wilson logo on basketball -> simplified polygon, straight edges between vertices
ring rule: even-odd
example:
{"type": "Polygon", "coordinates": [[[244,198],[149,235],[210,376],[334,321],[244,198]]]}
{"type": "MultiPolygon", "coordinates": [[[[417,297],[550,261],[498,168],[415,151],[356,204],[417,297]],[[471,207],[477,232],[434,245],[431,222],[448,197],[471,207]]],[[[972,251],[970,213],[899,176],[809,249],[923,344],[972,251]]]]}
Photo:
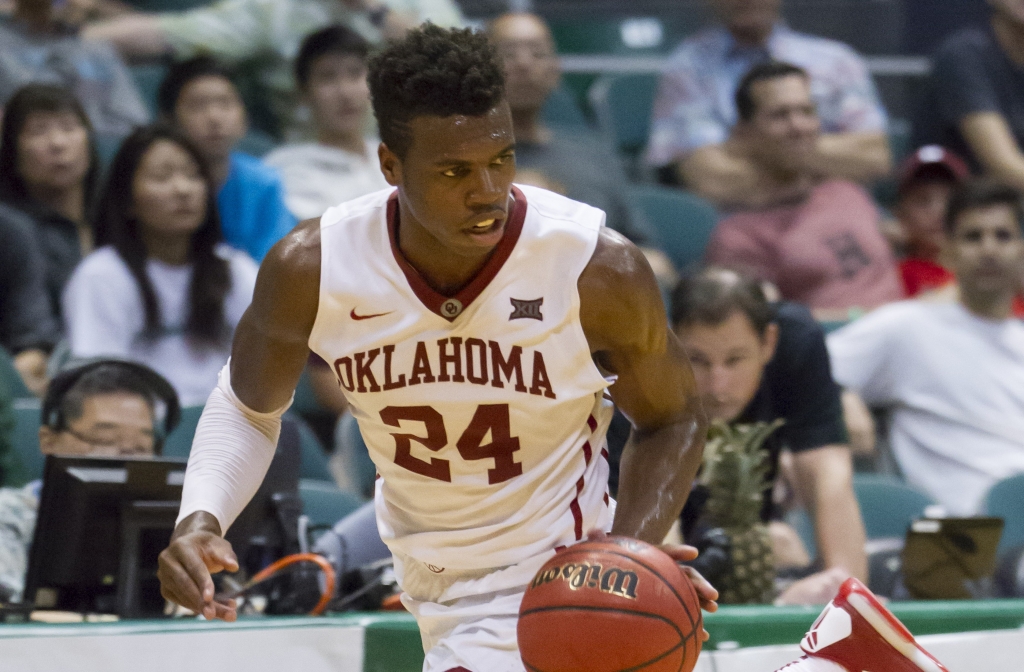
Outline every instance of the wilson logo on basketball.
{"type": "Polygon", "coordinates": [[[552,567],[536,576],[530,587],[535,588],[550,582],[559,580],[567,582],[570,590],[596,589],[601,592],[633,600],[636,599],[639,580],[637,573],[616,567],[605,569],[600,564],[570,563],[565,565],[552,567]]]}

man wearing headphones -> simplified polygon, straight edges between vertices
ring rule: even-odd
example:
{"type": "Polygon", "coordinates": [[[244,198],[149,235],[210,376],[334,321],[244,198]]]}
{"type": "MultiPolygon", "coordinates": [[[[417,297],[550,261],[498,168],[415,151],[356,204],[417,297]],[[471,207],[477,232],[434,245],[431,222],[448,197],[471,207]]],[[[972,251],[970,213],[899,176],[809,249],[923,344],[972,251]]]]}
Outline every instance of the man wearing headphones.
{"type": "MultiPolygon", "coordinates": [[[[105,457],[152,457],[160,454],[163,438],[177,423],[180,411],[177,395],[165,379],[147,367],[134,363],[108,359],[74,363],[52,379],[42,406],[42,425],[39,430],[40,449],[45,455],[105,457]]],[[[29,547],[33,538],[42,480],[37,480],[19,488],[0,488],[0,602],[19,600],[24,587],[29,547]]]]}

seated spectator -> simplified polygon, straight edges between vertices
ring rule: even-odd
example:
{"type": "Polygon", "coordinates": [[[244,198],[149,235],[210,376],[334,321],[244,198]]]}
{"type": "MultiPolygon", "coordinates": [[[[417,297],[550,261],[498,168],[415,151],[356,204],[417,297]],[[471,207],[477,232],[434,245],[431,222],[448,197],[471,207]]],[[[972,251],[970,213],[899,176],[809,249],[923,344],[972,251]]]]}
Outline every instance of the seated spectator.
{"type": "MultiPolygon", "coordinates": [[[[72,367],[55,376],[43,404],[42,425],[39,429],[40,449],[45,455],[114,457],[121,456],[152,456],[160,454],[162,436],[173,428],[177,415],[177,401],[169,384],[153,371],[139,365],[115,360],[105,360],[72,367]]],[[[20,600],[26,577],[29,547],[33,539],[42,481],[34,481],[21,488],[0,487],[0,602],[20,600]]]]}
{"type": "Polygon", "coordinates": [[[949,201],[955,187],[968,176],[968,168],[959,157],[937,145],[928,145],[921,148],[905,160],[899,171],[898,197],[895,209],[905,253],[899,267],[906,297],[913,297],[923,292],[938,289],[954,281],[953,273],[941,263],[940,254],[945,246],[944,224],[949,201]]]}
{"type": "MultiPolygon", "coordinates": [[[[901,180],[896,210],[905,249],[905,256],[900,263],[900,271],[906,295],[912,297],[931,292],[933,298],[955,298],[956,278],[941,256],[946,244],[945,219],[948,202],[955,187],[968,176],[968,168],[959,157],[938,146],[930,145],[922,148],[906,160],[900,172],[901,180]]],[[[1024,276],[1022,276],[1021,291],[1014,299],[1013,314],[1024,319],[1024,276]]]]}
{"type": "MultiPolygon", "coordinates": [[[[866,579],[865,532],[852,486],[852,464],[839,389],[832,379],[822,329],[805,308],[791,303],[769,304],[759,284],[729,270],[710,268],[680,282],[672,297],[672,319],[675,331],[689,355],[705,411],[711,420],[740,423],[786,421],[769,437],[763,448],[770,453],[768,481],[774,483],[783,446],[792,451],[796,489],[806,500],[807,510],[814,512],[816,533],[825,574],[801,579],[780,596],[781,603],[821,604],[851,574],[866,579]]],[[[683,510],[683,537],[689,539],[707,497],[697,489],[683,510]]],[[[765,494],[761,517],[766,522],[779,519],[769,487],[765,494]]]]}
{"type": "Polygon", "coordinates": [[[985,493],[996,481],[1024,471],[1024,324],[1011,317],[1011,307],[1024,265],[1024,219],[1020,191],[985,180],[965,184],[951,199],[946,220],[950,266],[960,282],[958,302],[910,300],[883,307],[827,337],[834,377],[839,384],[861,395],[867,404],[892,410],[889,442],[906,480],[921,488],[954,515],[970,516],[979,512],[985,493]]]}
{"type": "Polygon", "coordinates": [[[369,118],[370,102],[366,65],[370,44],[356,32],[343,26],[331,26],[310,35],[304,41],[295,62],[295,77],[302,95],[311,112],[317,142],[286,145],[271,152],[263,159],[266,164],[280,173],[284,186],[286,203],[292,214],[300,220],[321,216],[328,208],[369,193],[389,187],[381,172],[377,155],[379,139],[364,136],[369,118]]]}
{"type": "Polygon", "coordinates": [[[110,42],[127,57],[153,57],[173,54],[179,60],[205,54],[239,66],[254,66],[264,89],[270,93],[272,109],[282,126],[295,127],[297,121],[294,117],[295,99],[291,65],[305,36],[328,25],[341,24],[354,29],[374,43],[399,37],[407,29],[427,20],[444,27],[462,25],[463,18],[454,0],[217,0],[211,4],[185,11],[155,14],[131,13],[87,26],[83,32],[87,39],[110,42]]]}
{"type": "Polygon", "coordinates": [[[730,130],[741,116],[732,98],[743,75],[754,66],[772,60],[791,62],[807,71],[813,103],[817,108],[823,131],[808,152],[808,167],[820,176],[868,182],[889,172],[891,161],[886,134],[886,116],[863,59],[845,44],[793,31],[780,18],[781,0],[710,0],[723,25],[710,27],[682,42],[661,74],[646,160],[707,199],[727,207],[760,207],[785,197],[787,193],[730,139],[730,130]]]}
{"type": "Polygon", "coordinates": [[[736,268],[775,285],[784,299],[804,304],[823,317],[828,310],[844,314],[851,308],[871,308],[903,297],[891,249],[879,230],[879,213],[870,196],[857,184],[839,178],[820,181],[814,166],[821,126],[812,99],[808,74],[791,64],[773,62],[756,66],[743,79],[735,95],[741,119],[732,133],[737,145],[742,147],[749,160],[781,189],[791,194],[789,202],[738,212],[720,221],[705,252],[710,263],[736,268]]]}
{"type": "Polygon", "coordinates": [[[511,110],[516,142],[517,179],[536,174],[529,182],[557,192],[603,210],[607,216],[607,225],[636,241],[644,237],[631,220],[623,193],[628,180],[614,148],[599,133],[587,128],[549,127],[542,118],[543,107],[560,82],[561,72],[553,38],[544,20],[534,14],[506,14],[494,20],[487,31],[504,65],[506,96],[511,110]]]}
{"type": "Polygon", "coordinates": [[[59,324],[52,311],[45,284],[45,266],[38,248],[31,220],[0,204],[0,346],[12,355],[12,362],[27,387],[35,394],[41,395],[45,389],[48,354],[56,343],[60,331],[59,324]]]}
{"type": "Polygon", "coordinates": [[[75,93],[100,138],[112,140],[123,139],[135,126],[149,122],[149,114],[129,72],[116,53],[109,45],[81,39],[75,30],[59,21],[54,11],[54,0],[16,0],[14,14],[8,19],[0,20],[0,111],[16,91],[27,84],[37,82],[64,86],[75,93]]]}
{"type": "Polygon", "coordinates": [[[921,141],[939,143],[964,156],[977,168],[1006,183],[1024,191],[1024,51],[1024,13],[1018,0],[988,0],[991,14],[989,25],[965,28],[947,38],[936,52],[931,81],[932,89],[916,125],[921,141]]]}
{"type": "Polygon", "coordinates": [[[89,120],[79,102],[68,90],[49,85],[31,84],[18,91],[6,107],[0,137],[0,201],[19,212],[3,211],[15,216],[19,214],[31,220],[43,258],[46,286],[53,312],[59,315],[61,294],[76,265],[92,246],[93,233],[89,222],[99,173],[89,120]]]}
{"type": "Polygon", "coordinates": [[[200,153],[173,126],[157,125],[140,129],[126,139],[113,162],[97,216],[97,242],[102,246],[82,261],[63,294],[64,315],[71,352],[78,357],[111,356],[146,364],[171,381],[184,405],[203,405],[217,382],[218,373],[228,359],[233,331],[251,300],[257,271],[256,264],[246,255],[221,243],[212,185],[200,153]]]}
{"type": "Polygon", "coordinates": [[[158,101],[162,117],[177,125],[202,154],[217,190],[217,205],[223,237],[228,244],[247,253],[259,263],[268,250],[294,226],[296,221],[285,205],[283,189],[278,175],[256,158],[234,149],[247,132],[246,110],[229,72],[209,57],[198,57],[172,66],[159,88],[158,101]]]}

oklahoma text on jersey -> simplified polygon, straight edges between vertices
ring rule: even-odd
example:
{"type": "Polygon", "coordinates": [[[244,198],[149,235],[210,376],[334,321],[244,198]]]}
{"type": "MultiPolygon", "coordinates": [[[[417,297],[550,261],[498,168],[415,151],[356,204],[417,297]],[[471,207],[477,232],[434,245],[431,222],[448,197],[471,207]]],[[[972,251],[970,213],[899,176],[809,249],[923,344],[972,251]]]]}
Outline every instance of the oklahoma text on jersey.
{"type": "Polygon", "coordinates": [[[437,340],[435,347],[428,348],[424,341],[416,341],[414,355],[403,359],[403,364],[394,368],[396,345],[390,344],[336,359],[333,365],[341,386],[349,392],[370,393],[394,390],[409,386],[442,382],[464,383],[504,388],[507,382],[514,391],[556,399],[556,393],[552,389],[542,352],[536,349],[525,355],[526,362],[532,362],[524,378],[524,350],[520,345],[512,346],[506,356],[498,342],[474,338],[451,337],[437,340]],[[529,388],[524,383],[531,380],[529,388]]]}

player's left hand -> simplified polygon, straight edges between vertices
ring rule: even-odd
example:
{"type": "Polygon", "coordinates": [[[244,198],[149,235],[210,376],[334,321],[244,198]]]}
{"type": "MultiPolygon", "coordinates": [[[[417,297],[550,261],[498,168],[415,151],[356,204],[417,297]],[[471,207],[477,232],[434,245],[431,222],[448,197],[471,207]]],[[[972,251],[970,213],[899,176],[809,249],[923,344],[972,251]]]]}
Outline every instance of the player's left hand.
{"type": "MultiPolygon", "coordinates": [[[[717,600],[719,596],[718,592],[695,568],[680,564],[679,568],[689,578],[697,593],[702,609],[714,613],[718,608],[717,600]]],[[[663,544],[657,547],[678,562],[686,562],[696,559],[699,554],[698,549],[689,545],[663,544]]],[[[706,642],[710,636],[707,630],[702,629],[702,640],[706,642]]]]}
{"type": "MultiPolygon", "coordinates": [[[[720,593],[695,569],[685,565],[680,565],[680,569],[688,576],[697,592],[702,607],[705,611],[714,612],[718,609],[717,599],[720,593]]],[[[688,562],[698,558],[699,552],[695,547],[687,545],[664,544],[657,547],[678,562],[688,562]]]]}

